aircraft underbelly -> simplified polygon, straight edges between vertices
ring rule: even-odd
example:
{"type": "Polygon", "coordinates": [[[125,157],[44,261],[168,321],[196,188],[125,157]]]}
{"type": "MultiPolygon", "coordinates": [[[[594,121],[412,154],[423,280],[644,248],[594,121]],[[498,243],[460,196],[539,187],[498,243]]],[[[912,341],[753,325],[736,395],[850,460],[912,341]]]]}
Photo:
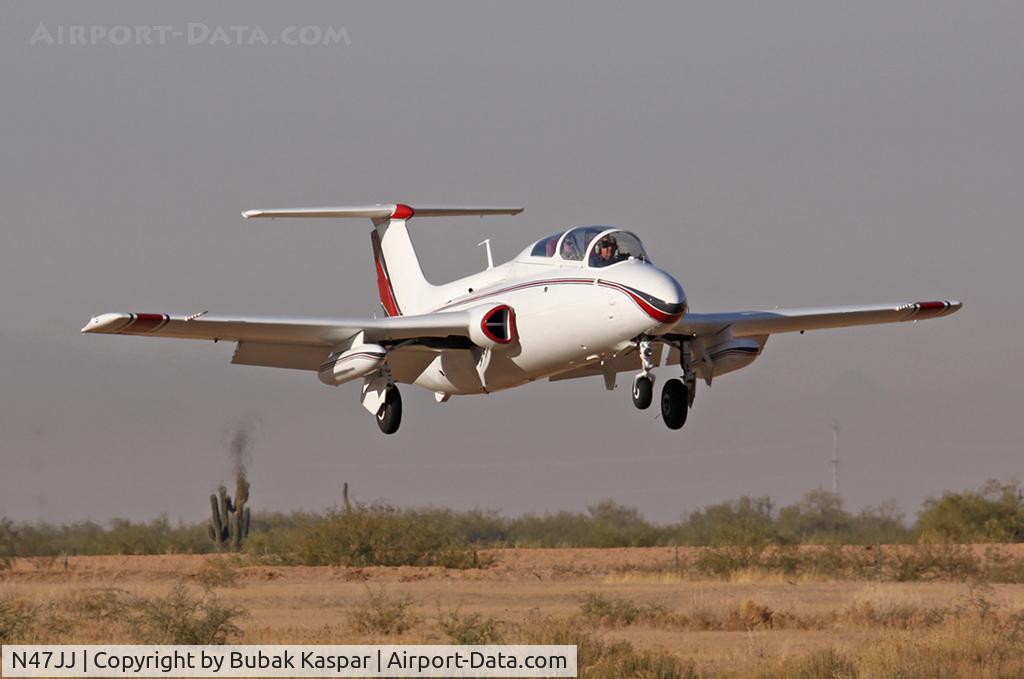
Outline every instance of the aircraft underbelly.
{"type": "Polygon", "coordinates": [[[513,292],[493,300],[494,304],[509,304],[515,311],[518,340],[509,346],[493,349],[485,375],[486,387],[482,384],[477,368],[478,353],[467,350],[446,350],[438,352],[428,366],[411,374],[401,374],[393,369],[397,378],[437,392],[452,394],[466,394],[510,388],[585,364],[596,355],[609,353],[621,348],[622,344],[638,334],[649,321],[628,299],[609,289],[591,285],[553,286],[513,292]]]}

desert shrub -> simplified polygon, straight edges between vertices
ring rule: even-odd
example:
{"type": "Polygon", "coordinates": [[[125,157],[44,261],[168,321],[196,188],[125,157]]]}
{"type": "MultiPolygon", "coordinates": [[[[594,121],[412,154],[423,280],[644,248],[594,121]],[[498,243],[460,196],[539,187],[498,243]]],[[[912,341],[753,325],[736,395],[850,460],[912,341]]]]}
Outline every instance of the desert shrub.
{"type": "Polygon", "coordinates": [[[62,607],[68,614],[77,618],[93,621],[121,621],[133,605],[132,597],[124,590],[116,588],[91,588],[72,592],[63,600],[62,607]]]}
{"type": "Polygon", "coordinates": [[[233,564],[227,558],[212,558],[205,561],[195,576],[196,582],[206,590],[225,587],[239,587],[239,575],[233,564]]]}
{"type": "Polygon", "coordinates": [[[605,642],[573,619],[556,619],[534,616],[517,629],[517,643],[551,645],[576,645],[578,675],[580,679],[696,679],[698,675],[694,663],[682,660],[662,652],[638,652],[627,642],[605,642]]]}
{"type": "Polygon", "coordinates": [[[308,565],[383,566],[440,566],[450,568],[472,568],[484,565],[476,549],[452,529],[450,524],[440,520],[428,511],[401,510],[385,505],[357,506],[346,512],[331,512],[295,536],[294,553],[299,562],[308,565]]]}
{"type": "Polygon", "coordinates": [[[947,492],[938,498],[930,497],[924,502],[917,520],[917,531],[923,539],[930,540],[956,542],[1014,542],[1024,540],[1024,489],[1019,482],[1001,483],[991,479],[975,491],[947,492]]]}
{"type": "Polygon", "coordinates": [[[519,546],[548,547],[614,547],[647,546],[669,543],[668,531],[647,521],[636,508],[625,506],[610,500],[606,500],[588,508],[587,513],[561,512],[537,516],[530,514],[515,518],[503,520],[506,525],[504,543],[519,546]]]}
{"type": "Polygon", "coordinates": [[[138,642],[154,644],[192,644],[201,645],[224,644],[241,632],[235,621],[246,614],[243,609],[223,604],[214,596],[208,592],[198,596],[191,593],[187,586],[179,581],[166,596],[160,597],[141,598],[133,602],[131,621],[134,636],[138,642]]]}
{"type": "Polygon", "coordinates": [[[986,551],[981,566],[981,577],[986,581],[994,583],[1008,583],[1017,584],[1024,583],[1024,559],[1010,556],[999,550],[989,547],[986,551]]]}
{"type": "MultiPolygon", "coordinates": [[[[769,607],[749,599],[739,604],[717,609],[706,606],[698,606],[674,618],[673,622],[681,629],[701,631],[748,631],[773,628],[779,620],[793,617],[777,613],[769,607]]],[[[790,626],[795,626],[790,619],[790,626]]]]}
{"type": "Polygon", "coordinates": [[[360,603],[352,607],[349,613],[349,624],[355,631],[366,634],[379,634],[384,635],[401,634],[412,628],[418,621],[410,609],[414,605],[410,597],[393,597],[388,595],[382,587],[376,591],[368,590],[366,598],[360,603]]]}
{"type": "Polygon", "coordinates": [[[773,569],[772,564],[765,560],[765,551],[763,547],[732,545],[728,546],[703,549],[695,556],[691,563],[692,570],[701,575],[727,578],[738,571],[750,569],[773,569]]]}
{"type": "Polygon", "coordinates": [[[839,495],[819,488],[807,492],[799,503],[781,509],[778,518],[778,530],[791,541],[798,543],[849,542],[854,531],[853,518],[842,506],[842,501],[839,495]]]}
{"type": "Polygon", "coordinates": [[[856,679],[859,675],[854,661],[832,648],[820,650],[784,663],[781,668],[776,668],[769,672],[762,675],[765,679],[783,676],[793,679],[856,679]]]}
{"type": "Polygon", "coordinates": [[[632,625],[637,622],[651,622],[665,617],[668,613],[663,606],[656,604],[641,605],[629,599],[621,598],[610,598],[591,592],[583,595],[581,606],[581,613],[584,618],[602,625],[615,627],[632,625]]]}
{"type": "Polygon", "coordinates": [[[899,677],[909,679],[932,679],[938,677],[1024,677],[1024,647],[1018,634],[1010,628],[998,626],[973,624],[944,627],[928,633],[908,637],[895,635],[880,638],[878,642],[864,648],[855,660],[861,675],[867,677],[899,677]]]}
{"type": "Polygon", "coordinates": [[[936,627],[945,623],[950,612],[948,608],[936,607],[923,607],[907,603],[878,603],[870,601],[862,601],[853,604],[836,614],[836,621],[858,627],[909,630],[936,627]]]}
{"type": "Polygon", "coordinates": [[[730,611],[729,620],[730,628],[735,629],[749,630],[772,627],[775,614],[773,610],[769,607],[751,600],[747,599],[730,611]]]}
{"type": "Polygon", "coordinates": [[[471,544],[496,546],[509,544],[511,540],[509,527],[512,522],[502,516],[496,511],[471,510],[467,511],[456,511],[448,509],[433,509],[429,511],[436,515],[436,520],[445,521],[451,524],[453,532],[461,537],[471,544]]]}
{"type": "Polygon", "coordinates": [[[509,525],[508,530],[508,543],[514,546],[527,547],[555,547],[586,546],[590,539],[590,518],[583,514],[564,511],[558,513],[541,515],[529,514],[507,520],[509,525]]]}
{"type": "Polygon", "coordinates": [[[827,544],[801,549],[793,549],[788,557],[780,553],[777,559],[784,564],[787,558],[793,562],[783,570],[788,573],[831,578],[870,578],[878,576],[881,563],[878,559],[874,550],[854,549],[836,544],[827,544]]]}
{"type": "Polygon", "coordinates": [[[913,530],[907,526],[904,515],[899,509],[895,500],[889,500],[879,505],[866,507],[854,517],[848,542],[852,544],[870,545],[889,544],[899,544],[911,542],[913,538],[913,530]]]}
{"type": "Polygon", "coordinates": [[[656,543],[657,537],[655,528],[643,518],[638,509],[621,505],[610,500],[606,500],[588,508],[591,521],[591,534],[588,546],[600,547],[650,546],[656,543]]]}
{"type": "Polygon", "coordinates": [[[0,598],[0,644],[20,643],[36,622],[36,608],[27,601],[17,600],[9,596],[0,598]]]}
{"type": "Polygon", "coordinates": [[[8,596],[0,598],[0,643],[44,643],[60,638],[70,630],[69,623],[58,606],[53,601],[37,602],[27,601],[8,596]]]}
{"type": "Polygon", "coordinates": [[[755,497],[743,496],[736,500],[710,505],[702,509],[691,513],[686,520],[677,527],[677,535],[680,542],[687,544],[721,546],[725,545],[759,549],[768,544],[778,542],[779,536],[774,522],[772,501],[767,497],[755,497]]]}
{"type": "Polygon", "coordinates": [[[618,646],[619,651],[611,656],[609,661],[590,670],[585,674],[580,674],[579,677],[592,677],[606,679],[697,679],[698,675],[695,665],[692,661],[684,661],[663,651],[636,651],[630,646],[626,648],[618,646]]]}
{"type": "Polygon", "coordinates": [[[55,556],[63,554],[81,555],[122,554],[203,553],[210,551],[211,547],[206,537],[204,524],[179,524],[172,526],[165,516],[148,522],[134,522],[122,519],[115,519],[105,526],[94,522],[82,522],[58,526],[44,523],[18,525],[19,553],[25,556],[55,556]]]}
{"type": "Polygon", "coordinates": [[[17,555],[17,545],[18,535],[11,520],[4,517],[0,517],[0,572],[12,568],[14,559],[17,555]]]}
{"type": "Polygon", "coordinates": [[[456,610],[440,614],[438,622],[440,628],[452,643],[463,645],[481,645],[501,643],[502,637],[499,627],[499,622],[494,618],[476,613],[465,615],[456,610]]]}
{"type": "Polygon", "coordinates": [[[920,544],[909,548],[897,550],[887,560],[893,572],[892,578],[898,581],[953,579],[962,580],[980,575],[981,567],[979,559],[975,557],[969,548],[960,545],[946,544],[937,545],[929,544],[920,544]]]}
{"type": "Polygon", "coordinates": [[[745,571],[788,576],[810,576],[835,579],[886,579],[900,581],[936,580],[958,581],[978,579],[994,582],[1024,582],[1024,560],[994,553],[982,560],[975,556],[968,546],[945,544],[921,544],[889,549],[882,554],[874,550],[838,545],[823,545],[801,548],[786,546],[757,549],[734,546],[704,548],[687,563],[687,568],[696,575],[727,579],[745,571]]]}

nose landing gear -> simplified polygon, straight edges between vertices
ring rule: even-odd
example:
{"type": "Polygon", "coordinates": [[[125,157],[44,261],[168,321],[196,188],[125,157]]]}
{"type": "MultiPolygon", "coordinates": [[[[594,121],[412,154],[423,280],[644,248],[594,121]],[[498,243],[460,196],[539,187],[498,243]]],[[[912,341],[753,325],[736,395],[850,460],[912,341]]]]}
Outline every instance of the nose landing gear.
{"type": "Polygon", "coordinates": [[[638,374],[634,379],[633,383],[632,396],[635,407],[642,410],[646,409],[651,405],[653,398],[653,375],[638,374]]]}
{"type": "Polygon", "coordinates": [[[650,340],[639,340],[638,345],[638,352],[640,356],[642,365],[642,372],[634,378],[632,392],[632,396],[635,407],[642,410],[646,409],[651,405],[653,398],[654,375],[650,372],[655,366],[652,359],[654,354],[650,340]]]}

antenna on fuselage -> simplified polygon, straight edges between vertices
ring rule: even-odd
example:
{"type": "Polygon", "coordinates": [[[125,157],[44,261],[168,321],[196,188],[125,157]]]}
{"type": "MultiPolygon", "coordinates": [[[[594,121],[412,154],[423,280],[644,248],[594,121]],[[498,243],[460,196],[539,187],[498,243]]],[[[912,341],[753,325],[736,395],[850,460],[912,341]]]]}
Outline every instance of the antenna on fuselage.
{"type": "Polygon", "coordinates": [[[485,246],[486,253],[487,257],[488,269],[494,268],[493,259],[490,242],[490,239],[486,239],[478,244],[478,246],[485,246]]]}

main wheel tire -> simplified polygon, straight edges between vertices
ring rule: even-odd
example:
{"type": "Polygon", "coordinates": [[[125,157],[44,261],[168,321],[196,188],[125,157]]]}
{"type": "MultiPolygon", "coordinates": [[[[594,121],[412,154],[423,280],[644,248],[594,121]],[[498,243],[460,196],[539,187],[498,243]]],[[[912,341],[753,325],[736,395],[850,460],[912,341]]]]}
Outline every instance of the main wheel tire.
{"type": "Polygon", "coordinates": [[[671,379],[665,382],[662,392],[661,407],[663,420],[668,427],[674,430],[682,428],[686,421],[688,410],[688,389],[680,379],[671,379]]]}
{"type": "Polygon", "coordinates": [[[633,402],[636,408],[643,410],[648,408],[651,404],[653,400],[653,381],[649,376],[639,375],[634,379],[632,394],[633,402]]]}
{"type": "Polygon", "coordinates": [[[397,387],[391,386],[386,389],[384,402],[379,409],[376,416],[377,423],[381,431],[386,434],[393,434],[398,430],[401,422],[402,412],[402,403],[399,391],[397,387]]]}

